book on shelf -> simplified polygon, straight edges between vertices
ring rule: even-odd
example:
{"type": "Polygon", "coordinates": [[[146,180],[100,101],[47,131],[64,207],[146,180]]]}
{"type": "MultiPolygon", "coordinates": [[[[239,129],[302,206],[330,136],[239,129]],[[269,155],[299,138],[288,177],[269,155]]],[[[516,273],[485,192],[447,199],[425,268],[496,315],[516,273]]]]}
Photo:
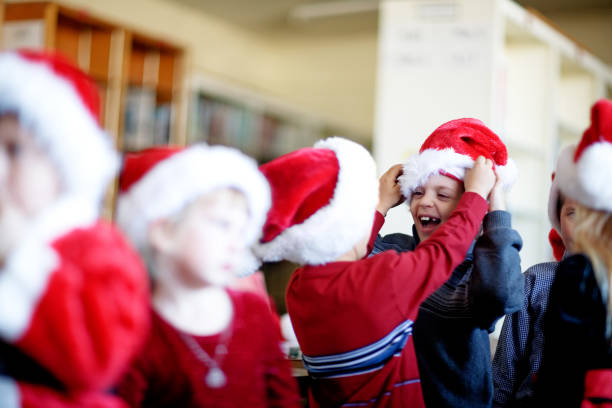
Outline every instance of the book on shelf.
{"type": "Polygon", "coordinates": [[[191,110],[188,143],[204,142],[210,144],[221,144],[237,148],[261,162],[267,161],[299,148],[310,145],[321,136],[317,128],[307,126],[302,123],[278,116],[263,109],[258,109],[235,102],[219,99],[200,93],[195,96],[194,104],[191,110]]]}
{"type": "Polygon", "coordinates": [[[156,105],[154,117],[153,143],[157,145],[165,145],[170,143],[170,135],[171,113],[171,107],[169,103],[165,103],[157,106],[156,105]]]}
{"type": "Polygon", "coordinates": [[[123,148],[128,151],[140,150],[154,144],[155,126],[156,96],[155,89],[148,87],[130,87],[127,92],[125,114],[123,148]]]}

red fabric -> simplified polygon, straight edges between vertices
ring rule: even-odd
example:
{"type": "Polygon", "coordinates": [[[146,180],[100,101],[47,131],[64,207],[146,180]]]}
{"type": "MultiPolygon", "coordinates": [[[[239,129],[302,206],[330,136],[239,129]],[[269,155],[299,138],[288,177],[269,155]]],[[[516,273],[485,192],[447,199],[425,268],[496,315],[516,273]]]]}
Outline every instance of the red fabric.
{"type": "Polygon", "coordinates": [[[375,211],[374,221],[373,224],[371,234],[369,241],[367,245],[367,252],[364,258],[368,256],[372,252],[378,233],[384,224],[385,218],[379,211],[375,211]]]}
{"type": "Polygon", "coordinates": [[[54,52],[44,51],[24,50],[20,50],[19,55],[30,61],[43,64],[63,79],[69,82],[81,99],[84,105],[93,117],[95,121],[99,123],[100,103],[98,88],[96,84],[91,78],[70,62],[63,56],[54,52]]]}
{"type": "MultiPolygon", "coordinates": [[[[443,283],[463,260],[479,229],[483,218],[487,211],[487,202],[477,194],[465,193],[453,214],[429,239],[419,244],[415,251],[399,254],[394,251],[388,251],[354,262],[335,262],[320,266],[306,266],[296,270],[287,288],[287,306],[302,353],[312,357],[343,353],[369,345],[383,338],[401,323],[416,318],[420,303],[443,283]]],[[[400,355],[392,358],[380,369],[364,374],[311,381],[311,406],[334,407],[349,403],[380,407],[424,407],[414,347],[411,335],[400,355]]]]}
{"type": "Polygon", "coordinates": [[[125,155],[123,167],[120,178],[119,186],[120,192],[125,193],[150,170],[159,163],[175,154],[185,150],[181,147],[165,146],[156,146],[138,152],[128,153],[125,155]]]}
{"type": "Polygon", "coordinates": [[[560,261],[562,258],[565,251],[565,246],[562,239],[560,235],[556,229],[552,228],[549,233],[548,238],[553,251],[553,255],[556,261],[560,261]]]}
{"type": "MultiPolygon", "coordinates": [[[[280,348],[280,331],[267,304],[257,295],[247,292],[229,291],[234,307],[233,331],[228,346],[228,353],[220,366],[229,380],[226,386],[219,389],[210,389],[204,381],[208,368],[186,346],[178,331],[153,311],[152,330],[145,348],[118,385],[118,393],[133,407],[245,407],[300,407],[296,384],[292,377],[289,365],[280,348]]],[[[203,349],[212,356],[220,336],[195,336],[203,349]]]]}
{"type": "Polygon", "coordinates": [[[470,156],[475,161],[479,155],[493,160],[494,164],[500,166],[505,166],[508,160],[508,156],[506,147],[499,137],[479,120],[471,118],[464,118],[450,121],[438,127],[432,133],[425,141],[421,147],[420,153],[428,149],[440,150],[448,148],[453,148],[456,153],[470,156]]]}
{"type": "Polygon", "coordinates": [[[51,372],[68,390],[100,390],[110,387],[125,368],[142,343],[148,327],[148,278],[139,257],[114,227],[101,222],[87,228],[77,229],[55,240],[52,245],[59,257],[59,264],[50,276],[47,286],[34,311],[29,327],[15,345],[51,372]]]}
{"type": "Polygon", "coordinates": [[[330,202],[333,196],[337,182],[339,170],[339,164],[335,154],[332,150],[319,148],[303,148],[280,157],[261,166],[260,169],[270,183],[272,192],[272,206],[268,214],[263,230],[262,243],[270,242],[287,228],[301,223],[330,202]],[[299,179],[299,183],[294,182],[299,179]]]}
{"type": "Polygon", "coordinates": [[[608,369],[596,369],[587,371],[585,379],[585,390],[584,399],[581,405],[581,408],[612,408],[612,370],[608,369]]]}
{"type": "Polygon", "coordinates": [[[42,386],[29,384],[19,383],[18,385],[21,402],[20,407],[23,408],[116,408],[127,408],[126,403],[119,398],[111,395],[95,392],[66,394],[42,386]]]}
{"type": "Polygon", "coordinates": [[[586,129],[580,142],[576,149],[574,157],[574,162],[578,161],[584,149],[597,142],[604,142],[612,143],[612,101],[604,99],[601,99],[595,103],[591,109],[591,125],[586,129]]]}

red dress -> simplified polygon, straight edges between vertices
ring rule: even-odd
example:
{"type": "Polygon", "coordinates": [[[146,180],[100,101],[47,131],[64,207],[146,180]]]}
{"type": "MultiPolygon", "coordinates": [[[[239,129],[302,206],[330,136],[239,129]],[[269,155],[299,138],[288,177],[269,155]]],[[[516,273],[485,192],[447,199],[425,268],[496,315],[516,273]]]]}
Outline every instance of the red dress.
{"type": "MultiPolygon", "coordinates": [[[[299,407],[300,403],[296,383],[292,377],[289,365],[280,348],[280,334],[278,326],[269,307],[261,297],[253,293],[229,291],[234,307],[232,334],[227,346],[228,352],[220,365],[228,380],[224,387],[216,389],[208,387],[205,380],[209,368],[189,348],[178,330],[153,311],[152,328],[147,344],[118,386],[118,393],[133,407],[299,407]]],[[[214,356],[216,346],[221,335],[210,336],[192,336],[209,356],[214,356]]]]}

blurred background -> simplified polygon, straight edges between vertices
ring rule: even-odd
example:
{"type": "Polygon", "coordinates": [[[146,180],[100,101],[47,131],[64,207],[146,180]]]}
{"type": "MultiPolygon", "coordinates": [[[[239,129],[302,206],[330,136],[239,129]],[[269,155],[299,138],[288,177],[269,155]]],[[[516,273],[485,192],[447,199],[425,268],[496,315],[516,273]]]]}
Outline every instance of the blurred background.
{"type": "MultiPolygon", "coordinates": [[[[362,143],[374,153],[381,175],[389,166],[405,160],[439,124],[460,117],[478,117],[501,136],[519,167],[520,177],[508,199],[515,226],[523,237],[525,246],[521,253],[523,269],[552,257],[547,238],[549,227],[546,210],[551,171],[561,146],[576,142],[589,122],[589,106],[600,97],[612,98],[612,1],[606,0],[331,0],[58,0],[50,2],[0,1],[2,24],[0,40],[4,49],[23,47],[58,49],[92,75],[100,86],[104,108],[100,119],[123,151],[143,148],[153,144],[187,144],[199,141],[235,146],[263,162],[327,136],[341,135],[362,143]]],[[[289,265],[265,265],[268,288],[280,311],[284,313],[284,289],[292,269],[289,265]]],[[[391,211],[383,232],[410,232],[411,222],[406,205],[391,211]]],[[[112,216],[114,191],[108,192],[107,215],[112,216]]]]}

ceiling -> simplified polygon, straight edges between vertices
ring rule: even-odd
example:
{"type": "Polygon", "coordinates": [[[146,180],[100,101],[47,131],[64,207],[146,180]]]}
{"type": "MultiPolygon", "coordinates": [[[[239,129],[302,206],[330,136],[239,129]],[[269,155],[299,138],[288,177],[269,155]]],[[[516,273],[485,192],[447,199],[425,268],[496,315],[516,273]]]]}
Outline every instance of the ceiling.
{"type": "MultiPolygon", "coordinates": [[[[302,6],[306,6],[318,3],[334,6],[351,3],[359,7],[375,5],[378,0],[171,0],[185,5],[234,23],[254,29],[264,29],[270,26],[277,26],[293,22],[290,17],[291,11],[302,6]]],[[[517,0],[522,6],[535,8],[544,14],[573,12],[592,9],[612,9],[612,0],[517,0]]],[[[362,20],[366,19],[368,13],[371,21],[376,24],[375,12],[362,12],[344,16],[343,18],[362,20]]],[[[369,7],[371,11],[373,7],[369,7]]]]}

